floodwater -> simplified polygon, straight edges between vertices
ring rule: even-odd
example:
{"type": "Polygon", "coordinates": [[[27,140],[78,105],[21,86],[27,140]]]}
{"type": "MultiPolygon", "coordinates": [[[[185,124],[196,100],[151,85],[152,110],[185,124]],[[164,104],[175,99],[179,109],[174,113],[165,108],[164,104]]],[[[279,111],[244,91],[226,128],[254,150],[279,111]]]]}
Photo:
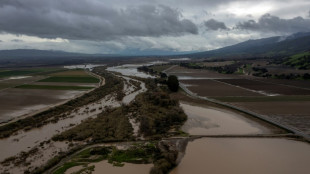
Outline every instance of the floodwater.
{"type": "Polygon", "coordinates": [[[141,93],[146,91],[147,89],[145,85],[146,84],[141,81],[136,80],[128,77],[122,76],[121,77],[125,79],[129,85],[128,86],[125,82],[124,85],[124,91],[126,95],[123,99],[122,102],[127,105],[128,104],[135,99],[136,96],[141,93]],[[133,92],[134,91],[133,86],[129,81],[131,80],[135,81],[140,82],[140,85],[141,89],[137,91],[133,92]]]}
{"type": "Polygon", "coordinates": [[[222,174],[230,173],[231,174],[294,174],[292,173],[304,174],[309,173],[310,169],[309,160],[310,162],[310,145],[306,143],[287,139],[273,138],[202,138],[188,143],[185,155],[180,164],[169,174],[199,174],[203,173],[222,174]]]}
{"type": "Polygon", "coordinates": [[[268,129],[257,123],[248,119],[243,116],[233,112],[217,108],[210,108],[192,105],[180,102],[180,105],[188,117],[188,119],[184,125],[182,126],[182,130],[192,135],[233,135],[258,134],[269,133],[268,129]]]}
{"type": "Polygon", "coordinates": [[[15,77],[11,77],[7,78],[10,80],[21,79],[32,77],[33,76],[13,76],[15,77]]]}
{"type": "Polygon", "coordinates": [[[130,76],[134,76],[144,78],[154,78],[154,76],[147,74],[143,72],[138,71],[137,68],[141,66],[143,66],[143,64],[125,64],[125,65],[110,67],[107,68],[108,71],[118,72],[122,74],[123,75],[130,76]]]}
{"type": "Polygon", "coordinates": [[[76,65],[64,66],[64,68],[69,69],[87,69],[91,70],[95,67],[101,66],[105,66],[105,64],[82,64],[80,65],[76,65]]]}
{"type": "Polygon", "coordinates": [[[113,107],[121,106],[119,102],[115,100],[115,98],[110,96],[106,96],[100,101],[95,103],[89,104],[80,108],[77,112],[72,112],[69,117],[63,120],[60,120],[56,123],[51,123],[43,126],[43,127],[25,132],[23,131],[16,135],[13,135],[8,138],[0,139],[0,146],[2,149],[0,152],[0,161],[4,160],[4,159],[17,154],[22,151],[26,151],[33,147],[40,144],[41,142],[49,140],[53,136],[72,127],[69,125],[76,125],[82,122],[81,121],[91,117],[95,117],[96,116],[103,111],[98,108],[113,107]]]}

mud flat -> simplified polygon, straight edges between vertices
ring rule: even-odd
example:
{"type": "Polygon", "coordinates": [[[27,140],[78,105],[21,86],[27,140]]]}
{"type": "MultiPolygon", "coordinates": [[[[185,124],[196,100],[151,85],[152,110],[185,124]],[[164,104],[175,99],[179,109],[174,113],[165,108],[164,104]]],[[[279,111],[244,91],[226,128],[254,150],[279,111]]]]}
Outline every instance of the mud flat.
{"type": "Polygon", "coordinates": [[[235,135],[240,134],[238,135],[253,134],[264,134],[270,133],[269,129],[253,121],[248,119],[243,116],[238,114],[231,111],[226,110],[217,108],[196,106],[191,104],[187,104],[183,102],[179,103],[187,115],[188,119],[182,127],[182,130],[192,135],[229,135],[233,134],[235,135]]]}
{"type": "Polygon", "coordinates": [[[173,174],[204,173],[221,174],[233,173],[235,174],[240,173],[263,174],[261,173],[270,174],[277,174],[308,173],[310,169],[309,163],[310,159],[310,145],[306,143],[287,139],[271,138],[207,138],[202,138],[188,143],[185,155],[181,162],[174,170],[169,173],[173,174]]]}

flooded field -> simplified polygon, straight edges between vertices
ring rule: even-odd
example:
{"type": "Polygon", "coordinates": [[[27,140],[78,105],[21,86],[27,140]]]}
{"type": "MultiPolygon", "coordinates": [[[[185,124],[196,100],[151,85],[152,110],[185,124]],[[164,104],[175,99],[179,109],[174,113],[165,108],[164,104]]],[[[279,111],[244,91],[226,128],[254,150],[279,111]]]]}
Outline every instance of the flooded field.
{"type": "Polygon", "coordinates": [[[309,160],[310,162],[310,148],[309,144],[293,140],[274,138],[207,138],[202,138],[188,143],[185,155],[180,164],[169,174],[186,174],[191,173],[196,174],[201,173],[224,174],[230,173],[235,174],[249,173],[254,174],[290,174],[294,173],[305,174],[310,171],[309,160]]]}
{"type": "Polygon", "coordinates": [[[182,130],[192,135],[234,135],[256,134],[271,133],[268,129],[255,122],[251,120],[247,119],[243,116],[233,112],[221,109],[215,108],[210,108],[192,105],[184,103],[180,103],[181,106],[188,117],[188,119],[184,125],[183,124],[182,130]]]}
{"type": "Polygon", "coordinates": [[[9,120],[35,112],[45,108],[48,106],[52,106],[58,103],[60,103],[79,95],[80,95],[86,91],[65,91],[59,90],[27,89],[23,89],[11,88],[0,92],[0,122],[5,122],[9,120]]]}

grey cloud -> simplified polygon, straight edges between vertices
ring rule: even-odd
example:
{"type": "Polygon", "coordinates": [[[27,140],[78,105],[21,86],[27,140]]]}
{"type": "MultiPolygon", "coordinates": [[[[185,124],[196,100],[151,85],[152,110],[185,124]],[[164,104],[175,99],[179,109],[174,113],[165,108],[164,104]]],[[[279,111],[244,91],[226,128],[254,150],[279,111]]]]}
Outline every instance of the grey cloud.
{"type": "Polygon", "coordinates": [[[260,31],[279,32],[289,33],[302,32],[306,32],[310,31],[310,19],[305,19],[301,17],[297,17],[290,19],[282,19],[276,16],[273,16],[269,14],[264,14],[266,15],[261,16],[257,22],[253,20],[249,20],[244,22],[239,22],[236,26],[237,29],[252,30],[260,31]]]}
{"type": "Polygon", "coordinates": [[[225,23],[217,21],[218,20],[211,19],[209,20],[204,22],[205,27],[206,25],[207,30],[217,30],[221,29],[226,30],[228,29],[225,24],[225,23]]]}
{"type": "Polygon", "coordinates": [[[12,39],[11,42],[23,42],[23,40],[17,39],[12,39]]]}
{"type": "Polygon", "coordinates": [[[193,22],[187,19],[183,19],[180,11],[164,6],[145,5],[136,7],[131,7],[119,9],[111,8],[100,1],[94,0],[87,1],[81,0],[68,1],[56,0],[51,1],[47,0],[5,0],[0,2],[0,31],[15,34],[22,34],[47,38],[60,38],[76,40],[95,40],[99,41],[110,40],[117,38],[129,36],[149,36],[153,37],[168,36],[178,36],[186,34],[198,34],[198,28],[193,22]]]}

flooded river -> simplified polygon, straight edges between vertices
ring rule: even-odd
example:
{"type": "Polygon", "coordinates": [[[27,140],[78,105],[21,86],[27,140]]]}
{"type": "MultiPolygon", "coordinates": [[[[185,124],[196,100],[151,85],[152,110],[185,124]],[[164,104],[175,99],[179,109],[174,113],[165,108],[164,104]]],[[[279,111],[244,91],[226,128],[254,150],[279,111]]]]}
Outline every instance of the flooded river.
{"type": "Polygon", "coordinates": [[[185,156],[180,163],[170,174],[189,174],[187,173],[196,174],[206,173],[217,174],[265,174],[294,174],[292,173],[304,174],[309,173],[310,169],[309,163],[310,159],[310,148],[309,144],[293,140],[274,138],[202,138],[188,143],[185,156]]]}

